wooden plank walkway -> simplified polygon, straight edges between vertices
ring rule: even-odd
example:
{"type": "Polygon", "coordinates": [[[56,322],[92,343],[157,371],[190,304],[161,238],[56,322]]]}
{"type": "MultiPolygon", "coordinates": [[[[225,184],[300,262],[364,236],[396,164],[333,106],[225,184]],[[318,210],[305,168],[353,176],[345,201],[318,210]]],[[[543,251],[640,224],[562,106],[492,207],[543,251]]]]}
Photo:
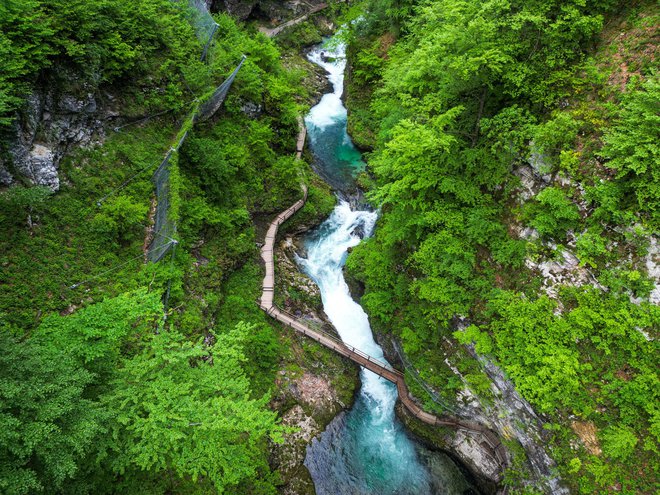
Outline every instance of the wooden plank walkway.
{"type": "MultiPolygon", "coordinates": [[[[267,314],[280,322],[395,384],[397,388],[399,398],[408,411],[424,423],[435,426],[445,426],[465,430],[474,434],[493,452],[494,457],[503,469],[508,466],[508,455],[498,436],[483,425],[449,416],[438,417],[423,410],[412,398],[406,385],[403,373],[395,369],[390,365],[374,358],[356,348],[346,344],[339,339],[324,332],[312,329],[294,316],[283,311],[274,305],[274,287],[275,279],[274,246],[279,226],[281,225],[303,207],[307,198],[307,187],[302,185],[303,197],[276,217],[269,226],[261,252],[261,256],[265,266],[265,275],[263,279],[260,306],[267,314]]],[[[297,157],[302,153],[305,136],[302,122],[297,144],[297,157]]]]}
{"type": "Polygon", "coordinates": [[[293,26],[300,23],[304,21],[311,15],[324,9],[328,6],[327,3],[321,3],[321,4],[311,7],[309,11],[303,15],[281,24],[271,29],[264,27],[259,27],[259,31],[266,35],[266,36],[270,38],[276,36],[289,27],[293,26]]]}

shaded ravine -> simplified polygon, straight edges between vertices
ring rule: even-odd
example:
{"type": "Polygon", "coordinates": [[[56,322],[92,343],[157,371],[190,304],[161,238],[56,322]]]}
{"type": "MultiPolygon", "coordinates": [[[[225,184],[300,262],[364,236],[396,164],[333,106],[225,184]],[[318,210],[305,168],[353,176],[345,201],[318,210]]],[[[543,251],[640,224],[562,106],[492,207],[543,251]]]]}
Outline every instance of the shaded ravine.
{"type": "Polygon", "coordinates": [[[388,365],[330,335],[310,328],[293,316],[279,309],[273,304],[274,286],[274,269],[273,246],[279,226],[299,210],[305,204],[307,190],[303,187],[304,197],[278,215],[269,226],[261,252],[266,267],[260,306],[270,316],[338,353],[387,378],[383,379],[366,370],[362,372],[363,383],[371,383],[370,391],[384,391],[384,396],[370,397],[365,386],[354,407],[347,415],[341,415],[332,422],[321,437],[319,455],[310,456],[310,449],[305,463],[312,474],[318,495],[365,494],[457,494],[474,493],[460,471],[445,454],[428,450],[411,442],[393,415],[393,406],[397,397],[390,382],[394,382],[408,400],[403,403],[414,405],[411,413],[431,418],[439,424],[462,427],[455,419],[442,420],[422,411],[409,399],[402,374],[388,365]],[[377,403],[369,403],[369,398],[375,399],[377,403]]]}
{"type": "MultiPolygon", "coordinates": [[[[470,488],[458,469],[444,454],[428,451],[410,439],[394,415],[398,385],[404,399],[410,401],[402,374],[398,373],[388,381],[362,367],[361,374],[362,386],[353,408],[333,421],[322,435],[309,446],[305,463],[311,474],[318,495],[331,494],[460,494],[470,488]]],[[[366,313],[351,297],[342,270],[348,250],[361,242],[361,238],[371,235],[378,214],[367,209],[352,210],[348,203],[342,200],[327,220],[305,240],[306,258],[296,258],[300,266],[319,285],[325,313],[347,346],[354,346],[391,369],[378,345],[374,340],[366,313]]],[[[311,51],[308,58],[328,72],[334,91],[324,95],[305,119],[316,172],[338,191],[355,189],[354,175],[364,167],[360,154],[353,145],[346,131],[347,112],[341,99],[345,65],[343,46],[326,46],[311,51]]]]}
{"type": "MultiPolygon", "coordinates": [[[[326,312],[346,343],[334,337],[311,328],[273,305],[274,277],[273,247],[279,226],[300,209],[305,203],[307,191],[303,186],[304,197],[275,218],[269,227],[261,253],[266,269],[260,306],[272,317],[394,383],[396,387],[365,369],[362,373],[363,387],[354,408],[347,415],[341,415],[331,423],[319,441],[310,446],[305,464],[311,472],[319,494],[368,493],[389,494],[462,494],[474,492],[457,467],[445,454],[428,450],[410,440],[393,414],[397,389],[402,403],[411,414],[427,424],[448,426],[465,432],[490,453],[486,453],[502,470],[508,463],[506,452],[496,435],[482,425],[449,416],[436,417],[422,410],[409,394],[402,374],[387,363],[373,339],[366,314],[351,298],[341,271],[348,250],[370,234],[377,216],[370,210],[353,211],[345,201],[340,202],[330,218],[309,238],[307,259],[299,261],[320,287],[326,312]],[[364,348],[365,352],[353,347],[352,343],[364,348]]],[[[340,147],[347,147],[352,160],[337,160],[335,169],[322,162],[316,152],[316,169],[323,168],[329,176],[336,169],[342,179],[350,178],[346,190],[354,189],[353,173],[347,174],[347,164],[355,171],[360,169],[362,163],[346,132],[346,111],[341,103],[342,73],[334,79],[332,98],[323,97],[329,112],[320,112],[317,105],[307,118],[313,152],[317,143],[325,144],[324,149],[339,149],[339,157],[345,156],[340,147]],[[330,146],[322,142],[326,127],[333,127],[330,146]],[[320,116],[320,120],[312,121],[313,115],[320,116]]],[[[296,148],[296,156],[300,159],[305,137],[305,129],[302,125],[296,148]]],[[[335,70],[343,71],[342,60],[335,55],[328,61],[335,70]]]]}

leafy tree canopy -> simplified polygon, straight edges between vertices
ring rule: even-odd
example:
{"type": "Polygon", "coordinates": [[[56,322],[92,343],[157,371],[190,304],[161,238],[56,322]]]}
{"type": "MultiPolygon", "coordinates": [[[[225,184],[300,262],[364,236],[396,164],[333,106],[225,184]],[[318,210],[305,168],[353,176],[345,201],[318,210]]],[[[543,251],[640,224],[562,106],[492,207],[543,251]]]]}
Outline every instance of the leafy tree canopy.
{"type": "Polygon", "coordinates": [[[233,331],[220,335],[212,346],[187,341],[175,331],[164,332],[154,335],[148,348],[127,362],[111,384],[111,391],[102,397],[103,405],[115,412],[111,426],[111,433],[104,448],[110,468],[119,475],[125,474],[130,486],[132,472],[148,471],[157,477],[169,473],[178,479],[169,489],[177,491],[176,485],[195,482],[214,487],[220,493],[251,482],[268,471],[262,457],[263,444],[269,439],[278,440],[281,433],[275,421],[275,413],[266,410],[267,396],[251,399],[250,383],[245,373],[243,343],[252,329],[249,325],[239,324],[233,331]]]}
{"type": "Polygon", "coordinates": [[[19,495],[62,490],[77,473],[79,464],[92,449],[94,440],[105,431],[108,414],[102,407],[88,396],[88,391],[95,377],[82,367],[79,362],[66,352],[31,340],[22,342],[0,331],[0,490],[9,495],[19,495]]]}

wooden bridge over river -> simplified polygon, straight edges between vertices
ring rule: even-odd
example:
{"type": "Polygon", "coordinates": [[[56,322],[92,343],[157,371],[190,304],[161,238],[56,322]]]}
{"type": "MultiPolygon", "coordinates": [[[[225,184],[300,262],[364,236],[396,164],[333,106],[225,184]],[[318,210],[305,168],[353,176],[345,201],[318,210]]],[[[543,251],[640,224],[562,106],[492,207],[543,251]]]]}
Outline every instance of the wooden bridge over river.
{"type": "MultiPolygon", "coordinates": [[[[405,382],[403,373],[395,369],[390,365],[374,358],[356,348],[346,344],[339,339],[327,333],[311,328],[292,315],[278,308],[274,303],[275,270],[274,257],[274,247],[279,226],[287,220],[303,207],[307,198],[307,188],[303,185],[303,197],[277,216],[269,225],[261,252],[261,256],[265,265],[265,276],[262,283],[262,294],[259,305],[267,314],[291,328],[371,371],[396,385],[399,398],[409,412],[424,423],[435,426],[444,426],[467,431],[477,438],[480,444],[492,452],[494,458],[503,469],[508,465],[507,453],[498,436],[481,424],[448,416],[437,417],[425,411],[412,399],[405,382]]],[[[296,147],[297,157],[300,158],[305,140],[305,128],[301,121],[301,130],[296,147]]]]}

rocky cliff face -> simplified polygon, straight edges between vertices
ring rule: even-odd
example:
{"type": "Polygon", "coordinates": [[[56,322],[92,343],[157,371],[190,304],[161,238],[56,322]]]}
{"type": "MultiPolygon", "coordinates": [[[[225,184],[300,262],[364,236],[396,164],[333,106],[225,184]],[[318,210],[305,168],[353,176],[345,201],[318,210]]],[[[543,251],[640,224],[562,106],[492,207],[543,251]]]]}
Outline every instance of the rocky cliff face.
{"type": "Polygon", "coordinates": [[[291,0],[287,1],[265,0],[212,0],[211,7],[212,11],[217,11],[226,12],[233,16],[241,20],[246,20],[251,17],[277,24],[309,12],[315,6],[325,2],[321,0],[291,0]]]}
{"type": "MultiPolygon", "coordinates": [[[[529,403],[519,394],[500,368],[482,356],[478,356],[471,346],[466,351],[481,365],[482,371],[489,379],[492,396],[489,401],[481,400],[472,393],[465,377],[446,359],[446,364],[465,384],[450,409],[444,409],[446,414],[484,426],[496,433],[509,452],[507,461],[503,464],[496,454],[494,447],[482,436],[469,431],[440,428],[423,424],[413,417],[402,407],[397,408],[398,415],[413,432],[436,447],[444,449],[466,466],[484,493],[494,493],[503,478],[503,471],[513,459],[519,468],[528,472],[527,483],[547,494],[568,495],[568,491],[554,472],[555,463],[545,450],[546,436],[542,419],[538,417],[529,403]],[[513,453],[510,446],[518,443],[523,451],[513,453]]],[[[448,406],[439,397],[438,392],[422,381],[410,363],[399,363],[428,393],[429,397],[442,406],[448,406]]],[[[383,338],[389,360],[398,361],[401,355],[396,342],[383,338]]]]}
{"type": "Polygon", "coordinates": [[[99,105],[99,92],[78,82],[75,74],[60,73],[56,81],[50,81],[36,88],[27,99],[17,118],[8,140],[8,148],[4,158],[0,158],[0,185],[7,186],[17,183],[45,186],[56,192],[60,186],[60,178],[58,174],[59,162],[71,146],[92,144],[103,140],[107,123],[120,114],[111,108],[115,98],[109,94],[103,95],[104,105],[99,105]]]}
{"type": "Polygon", "coordinates": [[[522,446],[526,459],[527,467],[532,475],[532,480],[537,486],[544,487],[545,493],[558,494],[569,494],[568,490],[560,484],[561,481],[554,472],[555,464],[544,448],[546,441],[543,426],[544,422],[538,417],[531,406],[516,390],[512,382],[507,379],[503,371],[497,366],[482,356],[478,356],[473,347],[468,345],[468,350],[472,357],[479,362],[485,375],[489,378],[494,399],[492,404],[486,405],[476,399],[466,387],[463,396],[463,405],[460,410],[462,414],[490,427],[499,433],[500,437],[504,439],[514,439],[522,446]]]}

